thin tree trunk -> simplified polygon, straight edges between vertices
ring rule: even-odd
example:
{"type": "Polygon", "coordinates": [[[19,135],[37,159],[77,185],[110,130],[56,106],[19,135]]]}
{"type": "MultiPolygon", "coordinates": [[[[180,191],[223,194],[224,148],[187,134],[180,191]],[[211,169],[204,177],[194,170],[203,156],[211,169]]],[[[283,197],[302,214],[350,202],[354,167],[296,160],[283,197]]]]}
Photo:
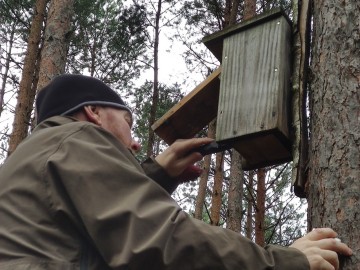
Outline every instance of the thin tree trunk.
{"type": "Polygon", "coordinates": [[[246,197],[248,205],[247,206],[247,210],[246,229],[246,237],[250,239],[252,239],[253,229],[253,222],[252,224],[253,216],[253,206],[254,202],[253,193],[253,183],[254,173],[252,170],[249,174],[248,184],[247,191],[247,195],[246,197]]]}
{"type": "Polygon", "coordinates": [[[265,232],[264,234],[265,228],[264,224],[265,222],[265,201],[266,193],[265,182],[266,170],[262,168],[257,171],[257,200],[256,204],[255,223],[255,241],[258,245],[263,246],[265,246],[265,232]]]}
{"type": "Polygon", "coordinates": [[[360,34],[360,1],[356,0],[346,1],[323,0],[313,2],[314,11],[313,22],[314,27],[312,49],[312,79],[310,83],[310,104],[311,126],[310,137],[308,195],[310,228],[323,227],[331,227],[337,231],[342,241],[347,243],[354,250],[354,255],[349,258],[343,258],[341,270],[360,270],[360,231],[358,227],[360,220],[360,150],[360,51],[358,46],[360,34]]]}
{"type": "Polygon", "coordinates": [[[10,67],[11,57],[13,46],[15,30],[16,22],[14,22],[11,29],[9,43],[9,47],[7,52],[6,53],[6,57],[5,68],[2,80],[2,84],[0,94],[0,117],[3,110],[5,104],[4,103],[4,99],[6,86],[6,82],[7,80],[10,67]]]}
{"type": "Polygon", "coordinates": [[[222,203],[222,196],[223,174],[224,154],[223,152],[221,153],[217,153],[216,156],[216,162],[215,169],[214,182],[212,198],[211,217],[211,224],[217,226],[220,224],[220,215],[222,203]]]}
{"type": "Polygon", "coordinates": [[[244,3],[244,20],[250,19],[256,15],[256,0],[245,0],[244,3]]]}
{"type": "Polygon", "coordinates": [[[45,32],[44,48],[42,50],[40,67],[39,76],[38,89],[41,89],[48,84],[51,79],[57,75],[64,74],[69,43],[72,31],[71,27],[72,25],[72,18],[74,11],[74,0],[51,0],[48,15],[45,32]]]}
{"type": "Polygon", "coordinates": [[[231,156],[230,179],[229,191],[228,198],[228,211],[227,228],[236,232],[241,232],[242,209],[243,189],[243,171],[241,167],[241,159],[242,159],[240,155],[237,151],[233,150],[231,156]]]}
{"type": "Polygon", "coordinates": [[[294,58],[293,62],[294,64],[292,79],[292,86],[293,90],[292,101],[292,126],[294,135],[293,152],[292,184],[296,195],[303,198],[305,197],[305,184],[307,180],[307,172],[306,167],[308,159],[308,134],[307,111],[306,103],[307,99],[307,82],[308,78],[307,74],[309,62],[310,25],[311,21],[310,6],[310,0],[305,0],[301,2],[301,6],[299,6],[298,1],[293,1],[294,23],[294,40],[293,44],[294,58]]]}
{"type": "Polygon", "coordinates": [[[229,24],[230,25],[232,25],[236,23],[236,20],[238,13],[239,8],[240,0],[233,0],[232,3],[232,8],[230,13],[229,24]]]}
{"type": "MultiPolygon", "coordinates": [[[[228,211],[227,228],[237,232],[241,232],[242,205],[243,195],[243,172],[241,166],[242,162],[242,158],[240,154],[235,150],[233,150],[231,158],[229,187],[228,202],[228,211]]],[[[232,25],[236,22],[237,12],[238,14],[239,0],[228,1],[231,2],[231,8],[228,15],[229,20],[228,24],[232,25]]]]}
{"type": "Polygon", "coordinates": [[[159,38],[160,32],[160,21],[162,4],[162,0],[158,0],[157,10],[156,15],[155,22],[155,26],[154,33],[155,31],[154,54],[154,74],[153,89],[152,104],[150,109],[148,133],[147,156],[153,155],[153,147],[155,139],[155,134],[151,127],[155,121],[156,117],[156,113],[159,101],[159,93],[158,70],[159,72],[158,63],[159,38]]]}
{"type": "MultiPolygon", "coordinates": [[[[211,155],[208,155],[204,157],[203,162],[203,169],[204,171],[200,177],[199,185],[198,190],[198,194],[196,200],[194,217],[197,219],[202,220],[203,207],[205,202],[207,184],[209,176],[211,161],[211,155]]],[[[216,119],[209,124],[208,133],[208,137],[210,138],[214,138],[215,136],[215,123],[216,119]]]]}
{"type": "Polygon", "coordinates": [[[47,0],[37,0],[35,4],[33,20],[32,20],[24,64],[22,74],[15,112],[12,134],[10,136],[8,154],[9,155],[15,150],[17,146],[28,134],[29,127],[31,122],[31,113],[33,109],[33,105],[36,87],[36,72],[37,68],[36,67],[39,61],[39,53],[40,47],[39,45],[41,41],[42,26],[45,16],[47,0]]]}

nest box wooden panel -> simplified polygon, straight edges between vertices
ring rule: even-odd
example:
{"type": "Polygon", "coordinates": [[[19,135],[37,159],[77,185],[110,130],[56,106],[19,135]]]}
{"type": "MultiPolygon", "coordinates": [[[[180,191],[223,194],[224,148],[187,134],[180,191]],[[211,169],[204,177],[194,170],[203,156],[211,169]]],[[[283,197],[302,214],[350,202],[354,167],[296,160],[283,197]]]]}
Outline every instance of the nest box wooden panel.
{"type": "Polygon", "coordinates": [[[211,121],[217,116],[220,82],[219,76],[221,72],[221,67],[219,67],[194,89],[152,125],[152,128],[158,136],[162,138],[166,143],[171,144],[177,139],[182,138],[192,138],[206,126],[211,121]]]}
{"type": "Polygon", "coordinates": [[[233,143],[235,148],[246,160],[246,164],[242,164],[244,169],[253,169],[284,162],[291,160],[291,145],[289,131],[289,96],[291,57],[291,27],[288,20],[281,11],[277,10],[270,13],[214,34],[202,40],[217,58],[221,58],[222,70],[220,84],[220,90],[217,119],[216,141],[233,143]]]}

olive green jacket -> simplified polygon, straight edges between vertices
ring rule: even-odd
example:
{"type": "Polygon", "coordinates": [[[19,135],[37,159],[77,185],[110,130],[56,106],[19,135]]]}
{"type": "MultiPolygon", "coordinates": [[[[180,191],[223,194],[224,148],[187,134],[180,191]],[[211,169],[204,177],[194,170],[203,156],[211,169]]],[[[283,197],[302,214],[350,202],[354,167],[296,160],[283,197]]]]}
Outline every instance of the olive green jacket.
{"type": "Polygon", "coordinates": [[[157,164],[149,162],[142,168],[130,152],[109,133],[96,125],[64,117],[53,117],[41,123],[7,160],[0,170],[0,270],[26,270],[133,269],[155,270],[168,269],[246,269],[309,270],[309,265],[305,256],[295,249],[272,246],[263,249],[238,234],[222,228],[211,226],[190,217],[182,211],[169,194],[177,185],[157,164]]]}

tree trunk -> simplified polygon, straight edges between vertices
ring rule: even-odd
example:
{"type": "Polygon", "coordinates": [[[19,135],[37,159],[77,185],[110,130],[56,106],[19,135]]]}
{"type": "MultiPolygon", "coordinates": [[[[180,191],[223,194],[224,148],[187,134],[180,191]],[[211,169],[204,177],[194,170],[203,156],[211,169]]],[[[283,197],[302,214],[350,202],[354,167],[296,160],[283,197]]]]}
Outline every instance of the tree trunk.
{"type": "Polygon", "coordinates": [[[247,206],[247,210],[246,229],[246,237],[250,239],[252,239],[253,227],[252,223],[253,211],[254,198],[253,197],[253,180],[254,174],[252,170],[249,174],[248,184],[247,191],[247,195],[246,197],[248,205],[247,206]]]}
{"type": "Polygon", "coordinates": [[[294,140],[292,148],[293,155],[292,170],[292,184],[294,188],[294,192],[298,197],[305,198],[305,186],[307,179],[307,174],[306,164],[308,160],[308,134],[307,107],[307,88],[309,60],[310,45],[311,11],[311,5],[310,0],[302,1],[300,6],[298,1],[293,1],[293,10],[294,16],[293,25],[294,23],[293,31],[294,35],[293,42],[293,59],[292,90],[292,128],[294,136],[294,140]]]}
{"type": "Polygon", "coordinates": [[[155,139],[155,134],[151,127],[154,123],[156,118],[156,113],[159,101],[159,91],[158,72],[159,68],[158,67],[158,54],[159,46],[160,24],[161,10],[162,4],[162,0],[158,0],[157,10],[155,20],[155,27],[154,31],[155,35],[154,48],[154,72],[153,91],[152,102],[150,110],[149,121],[148,133],[147,156],[153,155],[153,147],[155,139]]]}
{"type": "Polygon", "coordinates": [[[11,55],[13,47],[14,37],[16,26],[16,22],[13,22],[13,23],[10,34],[9,45],[8,50],[6,53],[5,68],[4,73],[2,77],[2,84],[0,92],[0,117],[4,107],[4,100],[6,84],[9,72],[10,67],[11,55]]]}
{"type": "Polygon", "coordinates": [[[39,45],[41,40],[42,26],[45,16],[47,0],[37,0],[35,4],[34,15],[31,25],[28,41],[26,56],[25,55],[24,63],[16,107],[12,133],[10,136],[8,154],[9,155],[15,150],[17,146],[28,134],[30,124],[31,114],[32,111],[36,88],[36,79],[37,67],[39,60],[39,52],[40,48],[39,45]]]}
{"type": "Polygon", "coordinates": [[[257,198],[256,203],[255,224],[255,241],[258,245],[263,246],[265,246],[265,232],[264,234],[265,228],[264,224],[265,222],[265,201],[266,193],[265,182],[266,170],[262,168],[257,171],[257,198]]]}
{"type": "MultiPolygon", "coordinates": [[[[227,228],[237,232],[241,232],[242,205],[243,195],[243,172],[241,167],[242,161],[242,157],[237,151],[233,150],[231,158],[229,186],[228,203],[228,209],[227,228]]],[[[229,0],[227,4],[230,9],[226,12],[230,13],[225,17],[229,19],[228,20],[227,24],[232,25],[236,23],[236,19],[238,12],[239,4],[239,0],[229,0]]]]}
{"type": "Polygon", "coordinates": [[[310,98],[311,132],[310,136],[308,195],[310,228],[321,227],[332,227],[339,233],[339,237],[353,249],[354,255],[350,258],[346,258],[342,261],[343,269],[360,269],[360,231],[358,227],[360,220],[360,202],[359,198],[360,190],[360,122],[360,52],[359,48],[360,26],[360,1],[356,0],[347,1],[321,0],[313,2],[314,8],[314,25],[312,49],[312,74],[310,98]]]}
{"type": "MultiPolygon", "coordinates": [[[[203,207],[205,202],[207,184],[209,176],[210,169],[211,163],[211,155],[208,155],[204,157],[203,162],[203,167],[204,171],[200,177],[199,185],[198,190],[198,194],[196,200],[194,217],[197,219],[202,220],[203,207]]],[[[216,119],[209,124],[208,133],[208,137],[210,138],[214,138],[215,136],[215,123],[216,119]]]]}
{"type": "Polygon", "coordinates": [[[57,75],[64,74],[66,62],[69,42],[72,31],[71,27],[72,23],[72,18],[74,10],[74,0],[51,0],[46,25],[44,47],[42,50],[40,67],[39,76],[38,89],[41,89],[48,84],[51,79],[57,75]]]}
{"type": "Polygon", "coordinates": [[[233,150],[231,156],[230,179],[228,198],[228,211],[227,228],[236,232],[241,232],[242,207],[243,191],[243,171],[241,167],[241,156],[237,151],[233,150]]]}
{"type": "Polygon", "coordinates": [[[256,14],[256,0],[245,0],[244,3],[244,20],[249,19],[255,16],[256,14]]]}
{"type": "Polygon", "coordinates": [[[215,169],[214,182],[212,198],[211,215],[211,224],[217,226],[220,224],[220,215],[222,203],[222,192],[223,176],[224,154],[223,152],[216,154],[216,162],[215,169]]]}

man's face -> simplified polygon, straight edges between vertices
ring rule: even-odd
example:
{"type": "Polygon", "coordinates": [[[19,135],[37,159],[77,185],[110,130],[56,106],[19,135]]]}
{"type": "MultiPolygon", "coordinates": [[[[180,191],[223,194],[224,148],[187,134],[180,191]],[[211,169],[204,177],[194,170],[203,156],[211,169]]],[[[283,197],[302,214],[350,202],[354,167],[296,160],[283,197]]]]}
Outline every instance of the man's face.
{"type": "Polygon", "coordinates": [[[133,122],[132,115],[127,111],[114,108],[110,107],[101,107],[100,114],[101,122],[101,126],[106,130],[113,134],[117,139],[129,149],[135,152],[139,151],[141,147],[140,144],[133,139],[131,134],[131,130],[133,122]]]}

